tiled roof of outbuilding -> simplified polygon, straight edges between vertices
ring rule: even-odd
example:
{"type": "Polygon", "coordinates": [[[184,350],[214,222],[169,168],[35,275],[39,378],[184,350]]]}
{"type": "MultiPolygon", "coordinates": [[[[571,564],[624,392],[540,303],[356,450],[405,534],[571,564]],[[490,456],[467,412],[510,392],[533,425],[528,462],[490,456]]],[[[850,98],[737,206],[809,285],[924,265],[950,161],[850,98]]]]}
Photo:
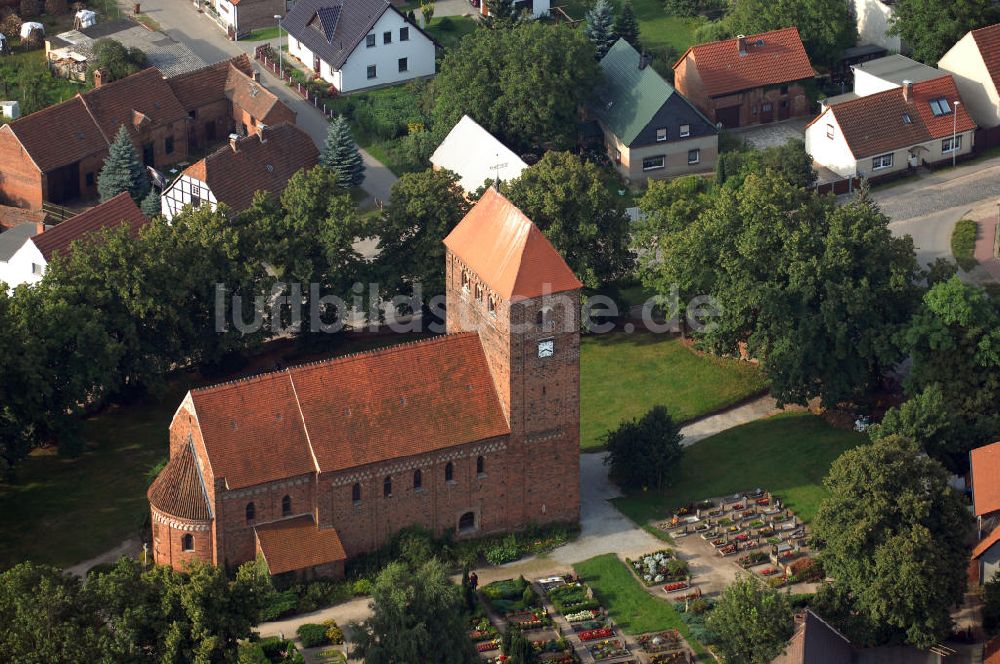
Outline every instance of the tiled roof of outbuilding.
{"type": "Polygon", "coordinates": [[[973,449],[970,453],[970,463],[972,478],[973,500],[974,511],[976,516],[983,516],[1000,510],[1000,442],[973,449]]]}
{"type": "Polygon", "coordinates": [[[88,111],[81,97],[77,97],[24,116],[3,127],[0,131],[11,131],[41,172],[48,172],[81,160],[95,153],[107,149],[108,144],[100,128],[88,111]]]}
{"type": "Polygon", "coordinates": [[[169,78],[167,82],[182,105],[188,109],[193,109],[222,99],[224,89],[230,74],[230,70],[234,68],[248,77],[252,76],[254,69],[248,55],[244,54],[228,60],[224,60],[190,72],[169,78]]]}
{"type": "Polygon", "coordinates": [[[148,499],[154,508],[170,516],[197,521],[209,521],[212,517],[201,476],[190,443],[176,455],[171,458],[147,491],[148,499]]]}
{"type": "Polygon", "coordinates": [[[268,567],[268,571],[273,575],[304,569],[327,563],[346,560],[346,554],[336,529],[332,528],[318,528],[310,514],[256,526],[255,531],[261,552],[268,567]]]}
{"type": "Polygon", "coordinates": [[[128,192],[123,193],[101,204],[63,222],[47,229],[33,238],[34,244],[49,262],[55,253],[65,253],[72,243],[83,238],[89,234],[116,227],[124,223],[128,225],[131,232],[135,235],[148,221],[136,205],[128,192]]]}

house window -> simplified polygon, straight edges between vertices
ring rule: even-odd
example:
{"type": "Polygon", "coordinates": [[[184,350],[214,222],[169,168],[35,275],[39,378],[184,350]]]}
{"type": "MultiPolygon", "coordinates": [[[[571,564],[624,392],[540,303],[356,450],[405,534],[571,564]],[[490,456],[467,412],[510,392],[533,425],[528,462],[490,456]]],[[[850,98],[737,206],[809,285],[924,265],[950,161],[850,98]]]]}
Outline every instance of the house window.
{"type": "Polygon", "coordinates": [[[445,481],[450,482],[454,481],[453,479],[454,471],[454,467],[452,462],[448,462],[445,467],[445,481]]]}
{"type": "Polygon", "coordinates": [[[932,99],[929,103],[933,116],[941,116],[949,114],[953,111],[948,100],[944,97],[932,99]]]}
{"type": "Polygon", "coordinates": [[[383,43],[386,44],[391,44],[392,42],[392,32],[390,31],[385,31],[383,34],[383,43]]]}
{"type": "Polygon", "coordinates": [[[392,480],[391,476],[387,476],[384,480],[383,485],[383,493],[384,497],[391,497],[392,493],[392,480]]]}
{"type": "Polygon", "coordinates": [[[679,136],[682,138],[690,136],[690,125],[684,124],[685,125],[680,125],[679,136]]]}
{"type": "Polygon", "coordinates": [[[761,112],[764,113],[768,113],[772,112],[772,108],[773,108],[771,103],[764,103],[761,107],[761,112]]]}
{"type": "Polygon", "coordinates": [[[256,514],[255,505],[252,501],[246,505],[245,512],[246,522],[251,525],[254,522],[256,514]]]}
{"type": "Polygon", "coordinates": [[[947,138],[942,141],[942,152],[947,153],[959,150],[961,149],[962,140],[962,136],[958,135],[956,136],[947,138]]]}
{"type": "Polygon", "coordinates": [[[398,72],[404,72],[408,71],[408,58],[398,58],[398,72]]]}
{"type": "Polygon", "coordinates": [[[399,41],[409,41],[409,27],[402,27],[399,31],[399,41]]]}
{"type": "Polygon", "coordinates": [[[94,172],[88,172],[85,176],[86,187],[93,187],[95,182],[95,176],[94,172]]]}
{"type": "Polygon", "coordinates": [[[376,37],[374,33],[366,35],[366,47],[371,48],[376,46],[376,37]]]}
{"type": "Polygon", "coordinates": [[[189,552],[194,550],[194,542],[193,535],[188,533],[183,535],[181,539],[181,545],[182,551],[189,552]]]}
{"type": "Polygon", "coordinates": [[[44,266],[36,263],[32,263],[32,275],[42,275],[44,272],[44,266]]]}
{"type": "Polygon", "coordinates": [[[360,483],[355,483],[352,487],[352,503],[356,504],[360,503],[362,496],[361,487],[360,483]]]}
{"type": "Polygon", "coordinates": [[[662,142],[667,140],[667,128],[660,128],[656,130],[656,142],[662,142]]]}
{"type": "Polygon", "coordinates": [[[833,139],[835,134],[834,126],[831,124],[827,124],[826,127],[826,135],[828,139],[833,139]]]}
{"type": "Polygon", "coordinates": [[[665,156],[661,155],[643,159],[642,166],[644,171],[660,169],[665,168],[665,156]]]}
{"type": "Polygon", "coordinates": [[[700,162],[700,149],[694,149],[688,151],[688,164],[696,164],[700,162]]]}
{"type": "Polygon", "coordinates": [[[289,495],[285,495],[282,499],[281,506],[282,504],[282,516],[287,516],[291,515],[292,511],[291,499],[289,495]]]}
{"type": "Polygon", "coordinates": [[[190,119],[195,120],[197,117],[197,109],[192,109],[194,110],[190,110],[188,114],[190,119]]]}
{"type": "Polygon", "coordinates": [[[376,79],[376,65],[369,65],[367,68],[367,79],[376,79]]]}
{"type": "Polygon", "coordinates": [[[485,474],[485,460],[483,456],[479,456],[476,463],[477,475],[481,475],[485,474]]]}
{"type": "Polygon", "coordinates": [[[892,167],[894,155],[893,153],[887,153],[889,154],[880,155],[873,158],[872,163],[873,170],[878,170],[892,167]]]}
{"type": "Polygon", "coordinates": [[[172,154],[174,151],[174,138],[171,136],[167,136],[165,140],[164,146],[166,154],[172,154]]]}
{"type": "Polygon", "coordinates": [[[192,195],[191,198],[191,207],[196,208],[200,207],[201,203],[201,199],[200,197],[196,195],[192,195]]]}
{"type": "Polygon", "coordinates": [[[422,488],[422,472],[419,468],[413,472],[413,486],[414,490],[418,490],[422,488]]]}

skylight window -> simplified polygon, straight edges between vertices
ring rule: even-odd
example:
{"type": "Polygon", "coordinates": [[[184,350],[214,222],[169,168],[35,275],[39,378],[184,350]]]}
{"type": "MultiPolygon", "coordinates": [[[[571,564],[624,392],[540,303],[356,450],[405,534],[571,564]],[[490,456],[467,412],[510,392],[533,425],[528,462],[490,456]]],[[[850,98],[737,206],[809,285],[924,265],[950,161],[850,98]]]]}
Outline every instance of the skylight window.
{"type": "Polygon", "coordinates": [[[934,116],[941,116],[949,114],[953,111],[952,110],[947,98],[943,97],[932,99],[929,103],[934,116]]]}
{"type": "Polygon", "coordinates": [[[904,112],[902,115],[902,119],[905,125],[906,124],[912,124],[912,119],[910,115],[908,113],[904,112]]]}

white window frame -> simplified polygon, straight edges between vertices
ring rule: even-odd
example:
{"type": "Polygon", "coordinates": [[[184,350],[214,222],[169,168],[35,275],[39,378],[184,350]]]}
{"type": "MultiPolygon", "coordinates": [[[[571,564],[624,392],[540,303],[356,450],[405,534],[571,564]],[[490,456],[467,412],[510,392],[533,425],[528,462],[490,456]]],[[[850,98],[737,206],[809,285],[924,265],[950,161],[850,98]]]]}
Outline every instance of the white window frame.
{"type": "Polygon", "coordinates": [[[894,153],[888,153],[880,155],[872,157],[872,167],[873,171],[886,169],[887,168],[891,168],[894,164],[894,153]]]}
{"type": "Polygon", "coordinates": [[[657,155],[655,156],[647,157],[643,159],[642,166],[642,170],[645,171],[657,170],[665,168],[666,164],[666,155],[657,155]],[[658,160],[660,161],[659,165],[652,166],[648,166],[645,164],[649,161],[658,160]]]}
{"type": "Polygon", "coordinates": [[[656,142],[663,142],[667,140],[667,128],[657,128],[656,131],[656,142]]]}
{"type": "Polygon", "coordinates": [[[942,153],[945,154],[961,150],[962,146],[962,135],[960,134],[953,137],[948,137],[942,140],[942,153]],[[952,144],[954,139],[954,145],[952,144]]]}
{"type": "Polygon", "coordinates": [[[688,165],[694,165],[700,163],[700,149],[696,149],[688,150],[688,165]],[[692,161],[692,154],[694,155],[694,159],[692,161]]]}
{"type": "Polygon", "coordinates": [[[690,124],[681,124],[679,130],[679,137],[684,138],[690,136],[690,124]]]}

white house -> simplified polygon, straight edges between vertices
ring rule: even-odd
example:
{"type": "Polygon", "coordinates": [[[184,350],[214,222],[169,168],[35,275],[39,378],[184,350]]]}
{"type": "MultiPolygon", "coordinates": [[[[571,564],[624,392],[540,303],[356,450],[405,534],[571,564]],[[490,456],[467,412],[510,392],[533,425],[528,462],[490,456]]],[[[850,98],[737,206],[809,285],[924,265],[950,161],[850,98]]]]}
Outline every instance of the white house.
{"type": "Polygon", "coordinates": [[[299,0],[281,22],[288,35],[288,52],[341,92],[348,92],[398,83],[435,74],[435,42],[417,26],[407,21],[404,15],[385,0],[299,0]]]}
{"type": "Polygon", "coordinates": [[[952,75],[964,100],[968,103],[968,111],[980,127],[991,128],[1000,126],[1000,60],[996,57],[1000,48],[1000,23],[969,32],[950,49],[938,62],[938,68],[952,75]]]}
{"type": "Polygon", "coordinates": [[[168,221],[189,205],[195,208],[207,205],[214,211],[221,202],[236,214],[250,207],[254,194],[259,191],[266,191],[278,196],[283,192],[290,178],[299,170],[312,168],[318,162],[318,150],[309,135],[295,125],[283,123],[268,127],[261,127],[258,135],[245,137],[232,136],[229,143],[184,170],[180,176],[161,193],[161,213],[168,221]]]}
{"type": "MultiPolygon", "coordinates": [[[[513,7],[515,12],[525,12],[529,14],[534,18],[538,18],[549,14],[551,4],[550,0],[514,0],[513,7]]],[[[489,15],[488,0],[481,0],[480,13],[484,17],[489,15]]]]}
{"type": "Polygon", "coordinates": [[[520,157],[467,115],[464,115],[449,133],[430,158],[431,163],[435,170],[440,169],[450,170],[459,176],[462,188],[469,193],[473,193],[488,180],[500,180],[506,182],[517,178],[528,166],[520,157]]]}
{"type": "Polygon", "coordinates": [[[971,152],[976,124],[964,109],[952,76],[944,75],[935,79],[913,83],[905,81],[903,85],[858,98],[830,105],[805,128],[805,148],[815,161],[844,177],[878,177],[925,164],[934,164],[971,152]]]}
{"type": "Polygon", "coordinates": [[[835,104],[899,87],[906,81],[917,83],[938,78],[948,73],[898,54],[894,54],[852,65],[853,90],[844,94],[828,98],[821,102],[822,109],[835,104]]]}
{"type": "Polygon", "coordinates": [[[856,24],[859,44],[874,44],[882,47],[893,53],[898,53],[902,50],[899,35],[889,35],[888,31],[892,24],[893,10],[893,2],[889,0],[849,0],[856,24]]]}
{"type": "Polygon", "coordinates": [[[5,282],[10,289],[24,283],[35,284],[43,278],[48,264],[56,254],[67,255],[71,250],[72,244],[95,232],[127,223],[132,233],[138,233],[139,229],[148,222],[127,191],[89,210],[56,225],[39,230],[39,224],[29,223],[20,224],[0,234],[0,281],[5,282]]]}
{"type": "Polygon", "coordinates": [[[274,16],[285,14],[285,0],[204,0],[204,4],[211,8],[217,17],[219,25],[230,35],[240,36],[248,34],[257,29],[275,26],[276,22],[274,16]]]}

